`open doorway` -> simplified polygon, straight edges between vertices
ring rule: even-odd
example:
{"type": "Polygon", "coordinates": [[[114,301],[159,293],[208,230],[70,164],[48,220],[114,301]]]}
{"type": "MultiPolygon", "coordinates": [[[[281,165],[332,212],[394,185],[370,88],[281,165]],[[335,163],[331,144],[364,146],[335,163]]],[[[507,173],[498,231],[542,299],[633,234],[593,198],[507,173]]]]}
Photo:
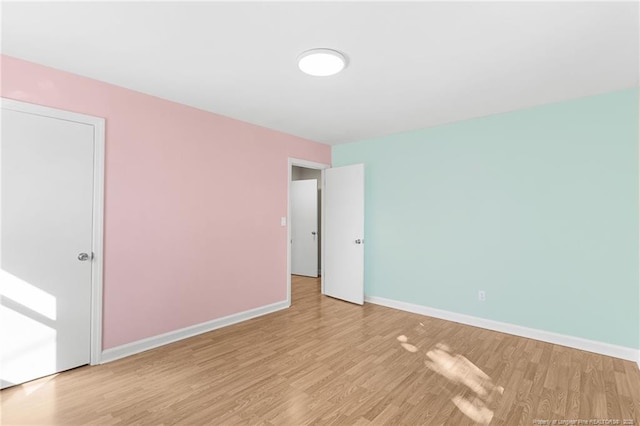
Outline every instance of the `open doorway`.
{"type": "Polygon", "coordinates": [[[329,165],[302,160],[290,159],[288,166],[288,230],[287,298],[290,305],[292,301],[291,292],[292,281],[297,285],[304,283],[315,284],[321,293],[322,285],[323,257],[322,229],[323,207],[322,202],[323,172],[329,165]]]}
{"type": "Polygon", "coordinates": [[[321,178],[322,170],[293,166],[290,187],[290,212],[291,234],[290,242],[291,246],[291,274],[296,275],[316,278],[321,275],[321,238],[322,233],[321,220],[321,202],[322,185],[321,178]]]}

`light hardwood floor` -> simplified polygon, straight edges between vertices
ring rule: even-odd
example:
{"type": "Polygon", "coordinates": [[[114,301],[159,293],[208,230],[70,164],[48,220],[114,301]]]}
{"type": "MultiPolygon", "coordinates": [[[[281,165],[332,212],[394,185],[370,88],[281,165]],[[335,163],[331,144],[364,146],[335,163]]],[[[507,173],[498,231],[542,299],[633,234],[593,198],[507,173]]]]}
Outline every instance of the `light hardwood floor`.
{"type": "Polygon", "coordinates": [[[1,424],[119,425],[142,424],[228,425],[237,424],[291,425],[316,424],[366,425],[370,424],[441,425],[487,424],[504,425],[549,424],[559,420],[607,421],[640,425],[640,373],[635,363],[368,304],[360,307],[319,295],[319,280],[294,276],[292,284],[292,308],[100,366],[80,368],[1,391],[1,424]]]}

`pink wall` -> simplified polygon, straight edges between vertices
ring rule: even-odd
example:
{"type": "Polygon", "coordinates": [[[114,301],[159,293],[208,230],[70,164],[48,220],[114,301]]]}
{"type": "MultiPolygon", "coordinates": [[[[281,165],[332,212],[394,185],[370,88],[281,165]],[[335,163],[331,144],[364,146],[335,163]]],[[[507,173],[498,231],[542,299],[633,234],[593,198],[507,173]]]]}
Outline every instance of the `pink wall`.
{"type": "Polygon", "coordinates": [[[331,147],[122,88],[3,55],[1,59],[1,96],[106,118],[106,154],[104,290],[104,349],[124,344],[286,299],[286,228],[280,226],[280,216],[286,216],[287,156],[329,164],[331,147]]]}

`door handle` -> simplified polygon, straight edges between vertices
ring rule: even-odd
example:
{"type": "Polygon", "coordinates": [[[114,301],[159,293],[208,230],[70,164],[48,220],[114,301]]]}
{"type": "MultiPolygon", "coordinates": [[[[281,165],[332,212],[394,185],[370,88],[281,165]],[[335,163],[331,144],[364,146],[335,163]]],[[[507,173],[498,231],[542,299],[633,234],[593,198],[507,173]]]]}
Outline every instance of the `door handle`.
{"type": "Polygon", "coordinates": [[[355,242],[355,244],[362,244],[362,240],[360,239],[356,239],[355,242]]]}
{"type": "Polygon", "coordinates": [[[86,253],[82,252],[84,253],[79,253],[77,257],[79,261],[86,261],[93,257],[86,253]]]}

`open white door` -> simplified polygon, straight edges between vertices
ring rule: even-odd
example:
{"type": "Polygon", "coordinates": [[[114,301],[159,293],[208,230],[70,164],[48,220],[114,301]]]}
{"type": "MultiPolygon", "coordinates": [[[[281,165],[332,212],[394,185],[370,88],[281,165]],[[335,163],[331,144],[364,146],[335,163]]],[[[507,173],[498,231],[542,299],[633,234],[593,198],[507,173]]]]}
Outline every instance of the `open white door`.
{"type": "Polygon", "coordinates": [[[0,338],[1,388],[6,387],[89,363],[91,358],[93,236],[94,232],[94,151],[96,147],[94,125],[8,109],[3,103],[2,116],[0,212],[2,222],[0,228],[0,338]]]}
{"type": "Polygon", "coordinates": [[[318,211],[317,204],[318,190],[317,182],[314,178],[310,180],[304,180],[292,181],[290,187],[291,219],[291,273],[293,274],[314,277],[318,277],[318,211]]]}
{"type": "Polygon", "coordinates": [[[364,301],[364,164],[355,165],[326,169],[323,189],[324,195],[324,222],[323,235],[324,247],[323,251],[324,277],[323,293],[329,296],[362,305],[364,301]]]}

